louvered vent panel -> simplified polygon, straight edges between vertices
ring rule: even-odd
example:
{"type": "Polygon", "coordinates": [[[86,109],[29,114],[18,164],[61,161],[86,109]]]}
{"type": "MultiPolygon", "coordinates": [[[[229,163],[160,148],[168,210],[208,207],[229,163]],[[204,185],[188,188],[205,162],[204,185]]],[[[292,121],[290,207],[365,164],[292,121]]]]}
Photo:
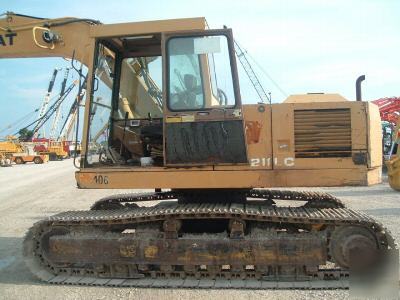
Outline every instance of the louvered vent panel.
{"type": "Polygon", "coordinates": [[[295,156],[300,158],[303,157],[346,157],[351,156],[351,116],[350,109],[321,109],[319,110],[294,110],[294,117],[295,143],[295,156]]]}

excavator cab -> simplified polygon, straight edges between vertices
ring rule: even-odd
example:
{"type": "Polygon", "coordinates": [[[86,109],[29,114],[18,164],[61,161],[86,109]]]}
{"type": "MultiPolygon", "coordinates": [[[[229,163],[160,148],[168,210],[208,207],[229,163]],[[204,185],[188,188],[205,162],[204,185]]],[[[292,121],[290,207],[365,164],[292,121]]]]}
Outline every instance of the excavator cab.
{"type": "Polygon", "coordinates": [[[88,120],[89,120],[85,166],[126,165],[139,165],[141,157],[150,157],[151,152],[155,153],[156,163],[162,162],[162,117],[163,117],[161,84],[161,58],[160,35],[146,36],[101,38],[96,41],[95,53],[93,66],[91,92],[89,96],[90,103],[88,120]]]}
{"type": "Polygon", "coordinates": [[[128,36],[97,39],[94,62],[90,111],[89,116],[88,147],[85,166],[101,164],[154,166],[178,166],[232,164],[247,164],[246,145],[237,70],[234,53],[232,32],[228,29],[164,33],[159,33],[143,36],[128,36]]]}

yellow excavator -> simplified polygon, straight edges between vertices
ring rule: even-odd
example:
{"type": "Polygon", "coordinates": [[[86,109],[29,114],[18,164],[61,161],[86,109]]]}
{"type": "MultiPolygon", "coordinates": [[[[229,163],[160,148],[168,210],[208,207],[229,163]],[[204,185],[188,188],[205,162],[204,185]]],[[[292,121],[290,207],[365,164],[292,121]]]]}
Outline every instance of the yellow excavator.
{"type": "Polygon", "coordinates": [[[289,96],[282,104],[242,104],[231,28],[207,30],[205,18],[178,19],[103,25],[96,20],[72,18],[45,19],[10,13],[0,20],[0,58],[61,56],[70,59],[81,80],[79,95],[86,88],[80,165],[76,177],[78,188],[127,189],[151,189],[155,192],[116,195],[97,200],[89,210],[63,212],[34,224],[25,237],[23,248],[25,260],[33,274],[47,283],[111,286],[248,288],[342,288],[347,286],[350,274],[369,273],[381,254],[396,247],[389,232],[380,224],[365,214],[346,208],[340,200],[326,193],[263,189],[269,187],[367,185],[381,181],[381,135],[379,112],[375,105],[360,101],[349,101],[337,94],[313,94],[289,96]],[[88,68],[86,75],[76,66],[76,59],[88,68]],[[142,205],[147,201],[159,201],[155,206],[142,205]]]}
{"type": "Polygon", "coordinates": [[[388,174],[389,184],[394,190],[400,191],[400,155],[399,157],[400,151],[400,116],[399,116],[396,127],[394,131],[392,151],[391,152],[392,157],[387,161],[386,160],[386,165],[388,170],[388,174]]]}

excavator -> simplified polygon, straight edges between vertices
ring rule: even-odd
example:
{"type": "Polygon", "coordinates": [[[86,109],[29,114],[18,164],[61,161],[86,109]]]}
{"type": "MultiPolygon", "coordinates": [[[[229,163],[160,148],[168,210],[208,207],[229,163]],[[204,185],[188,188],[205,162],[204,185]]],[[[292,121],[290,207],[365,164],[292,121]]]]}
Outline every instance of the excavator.
{"type": "Polygon", "coordinates": [[[393,238],[384,226],[369,216],[346,207],[341,200],[327,193],[280,189],[265,189],[270,187],[368,185],[381,181],[381,144],[379,111],[375,105],[361,101],[350,101],[337,94],[317,93],[291,96],[280,104],[259,103],[242,105],[232,29],[209,29],[204,18],[192,18],[112,24],[102,24],[97,20],[73,18],[44,19],[7,12],[0,21],[0,58],[47,57],[67,57],[81,79],[79,94],[86,94],[79,170],[75,173],[78,189],[149,189],[155,192],[118,194],[100,199],[88,210],[63,212],[39,221],[28,230],[23,243],[23,255],[31,272],[46,283],[104,286],[238,288],[346,288],[353,275],[370,273],[382,254],[396,248],[393,238]],[[77,67],[77,60],[86,68],[77,67]]]}

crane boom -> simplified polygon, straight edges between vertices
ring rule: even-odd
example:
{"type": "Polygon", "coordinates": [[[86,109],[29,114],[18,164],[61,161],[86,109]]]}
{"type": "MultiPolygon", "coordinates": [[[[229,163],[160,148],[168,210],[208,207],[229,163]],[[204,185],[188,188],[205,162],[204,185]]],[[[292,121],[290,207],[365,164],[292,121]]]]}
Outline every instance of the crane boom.
{"type": "Polygon", "coordinates": [[[64,93],[65,94],[60,95],[57,100],[45,113],[42,117],[43,118],[39,119],[35,127],[33,137],[37,137],[38,136],[38,132],[53,114],[56,111],[67,96],[72,90],[76,84],[76,82],[73,82],[64,93]]]}
{"type": "Polygon", "coordinates": [[[80,85],[78,94],[77,95],[75,100],[72,104],[66,119],[60,131],[59,137],[62,139],[68,139],[69,136],[76,119],[77,114],[77,110],[78,110],[85,95],[86,91],[86,77],[82,85],[80,85]]]}
{"type": "Polygon", "coordinates": [[[239,45],[235,39],[234,41],[234,45],[236,56],[237,56],[247,75],[258,95],[262,103],[267,103],[271,104],[271,100],[269,96],[267,94],[260,82],[251,65],[248,60],[245,53],[239,45]]]}
{"type": "MultiPolygon", "coordinates": [[[[59,105],[55,113],[55,116],[52,123],[50,134],[50,138],[55,138],[55,136],[57,128],[61,114],[61,105],[59,105]]],[[[62,97],[65,91],[67,81],[70,69],[71,68],[66,68],[63,81],[61,86],[61,90],[59,96],[60,97],[62,97]]]]}
{"type": "MultiPolygon", "coordinates": [[[[41,119],[44,115],[47,109],[48,105],[50,101],[50,96],[53,89],[56,77],[59,70],[56,68],[55,68],[51,77],[47,91],[43,101],[41,107],[39,111],[38,119],[41,119]]],[[[39,132],[38,127],[39,123],[37,123],[34,128],[33,130],[34,132],[34,136],[32,137],[37,138],[39,134],[39,132]]],[[[43,134],[44,136],[44,131],[43,134]]]]}

